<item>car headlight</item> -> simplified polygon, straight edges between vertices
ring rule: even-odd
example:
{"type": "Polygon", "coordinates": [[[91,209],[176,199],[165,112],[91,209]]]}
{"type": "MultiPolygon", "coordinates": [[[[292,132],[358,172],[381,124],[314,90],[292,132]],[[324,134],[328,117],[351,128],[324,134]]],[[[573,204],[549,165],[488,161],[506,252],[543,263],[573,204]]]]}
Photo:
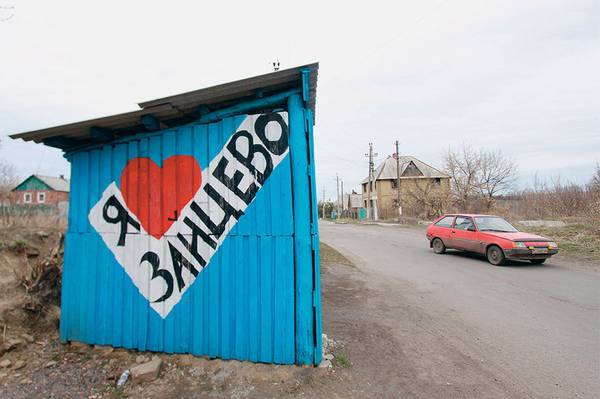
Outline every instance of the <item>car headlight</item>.
{"type": "Polygon", "coordinates": [[[549,249],[551,249],[558,248],[558,244],[555,242],[549,242],[548,245],[549,249]]]}
{"type": "Polygon", "coordinates": [[[518,248],[526,248],[526,246],[524,242],[513,242],[513,247],[518,248]]]}

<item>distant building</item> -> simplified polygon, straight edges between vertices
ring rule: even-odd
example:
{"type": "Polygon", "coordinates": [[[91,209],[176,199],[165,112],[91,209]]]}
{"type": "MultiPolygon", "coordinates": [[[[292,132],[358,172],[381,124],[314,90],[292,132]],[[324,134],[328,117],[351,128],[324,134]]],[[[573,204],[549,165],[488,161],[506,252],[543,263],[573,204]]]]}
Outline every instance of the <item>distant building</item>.
{"type": "MultiPolygon", "coordinates": [[[[450,189],[450,176],[412,156],[399,156],[400,170],[400,200],[402,208],[402,214],[416,216],[422,213],[423,204],[432,193],[442,193],[450,189]]],[[[375,170],[372,177],[371,198],[368,198],[368,176],[362,182],[362,206],[366,208],[371,207],[376,218],[386,219],[398,217],[398,200],[397,180],[398,175],[396,155],[394,154],[385,159],[375,170]]]]}
{"type": "Polygon", "coordinates": [[[353,190],[351,194],[344,194],[343,203],[343,211],[345,216],[353,218],[358,218],[359,209],[363,207],[362,195],[357,193],[353,190]]]}
{"type": "Polygon", "coordinates": [[[64,176],[56,177],[45,176],[34,174],[25,179],[12,190],[11,197],[13,203],[21,205],[45,205],[59,207],[69,202],[69,179],[65,179],[64,176]]]}

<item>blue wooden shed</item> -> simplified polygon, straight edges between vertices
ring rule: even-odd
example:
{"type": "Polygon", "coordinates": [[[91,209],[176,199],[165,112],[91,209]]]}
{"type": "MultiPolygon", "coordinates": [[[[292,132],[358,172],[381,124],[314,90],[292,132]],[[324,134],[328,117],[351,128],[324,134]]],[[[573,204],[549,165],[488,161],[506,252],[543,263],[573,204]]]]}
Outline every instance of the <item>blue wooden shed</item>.
{"type": "Polygon", "coordinates": [[[10,136],[61,148],[71,164],[70,210],[65,250],[60,335],[62,340],[136,349],[285,364],[318,364],[321,360],[321,317],[318,236],[313,136],[318,64],[315,63],[142,103],[136,111],[10,136]]]}

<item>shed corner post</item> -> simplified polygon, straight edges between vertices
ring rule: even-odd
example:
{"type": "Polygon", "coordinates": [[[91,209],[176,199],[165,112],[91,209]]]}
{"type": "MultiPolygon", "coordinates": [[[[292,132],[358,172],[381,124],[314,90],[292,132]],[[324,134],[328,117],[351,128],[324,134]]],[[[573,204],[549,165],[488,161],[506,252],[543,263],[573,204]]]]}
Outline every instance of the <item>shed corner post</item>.
{"type": "MultiPolygon", "coordinates": [[[[70,315],[68,310],[71,306],[72,296],[71,261],[72,244],[70,243],[73,239],[72,232],[74,228],[75,206],[68,206],[67,217],[67,227],[64,233],[63,250],[63,267],[61,279],[60,317],[59,320],[59,338],[60,342],[65,343],[69,341],[71,332],[69,327],[70,323],[68,319],[70,315]]],[[[68,161],[70,169],[69,205],[72,200],[72,191],[71,189],[73,181],[73,153],[63,149],[63,157],[68,161]]]]}
{"type": "Polygon", "coordinates": [[[312,109],[306,109],[307,132],[309,147],[309,159],[311,207],[311,236],[313,263],[313,293],[315,350],[314,357],[314,364],[317,365],[321,363],[323,354],[322,349],[322,318],[321,295],[320,268],[320,243],[318,227],[318,208],[316,184],[316,175],[314,151],[314,138],[313,134],[314,116],[312,109]]]}
{"type": "Polygon", "coordinates": [[[314,365],[315,341],[315,331],[313,281],[314,275],[311,235],[311,209],[309,205],[311,200],[308,151],[308,144],[303,103],[301,94],[296,94],[289,97],[288,101],[289,123],[289,140],[292,171],[294,231],[294,262],[295,284],[295,351],[297,364],[314,365]]]}

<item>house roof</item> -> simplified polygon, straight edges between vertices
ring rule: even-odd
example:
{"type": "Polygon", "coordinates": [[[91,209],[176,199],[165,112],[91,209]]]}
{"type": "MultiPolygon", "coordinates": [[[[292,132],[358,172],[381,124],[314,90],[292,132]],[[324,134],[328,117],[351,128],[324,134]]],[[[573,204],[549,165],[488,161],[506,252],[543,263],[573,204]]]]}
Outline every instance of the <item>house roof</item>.
{"type": "MultiPolygon", "coordinates": [[[[399,158],[401,179],[420,178],[448,178],[450,176],[439,170],[412,156],[400,156],[399,158]],[[421,172],[422,176],[401,176],[412,163],[421,172]]],[[[397,164],[395,155],[390,155],[374,170],[373,180],[397,179],[397,164]]],[[[368,176],[360,183],[363,184],[368,182],[368,176]]]]}
{"type": "Polygon", "coordinates": [[[65,178],[39,175],[33,175],[38,178],[53,189],[53,190],[57,191],[70,192],[70,180],[65,178]]]}
{"type": "MultiPolygon", "coordinates": [[[[138,103],[139,110],[53,127],[10,135],[11,138],[32,141],[63,149],[79,148],[100,143],[130,135],[154,130],[178,126],[196,121],[205,113],[223,110],[243,102],[283,93],[293,89],[301,89],[308,93],[307,103],[314,113],[316,104],[316,94],[318,71],[318,63],[313,63],[206,88],[175,95],[138,103]],[[303,70],[309,70],[308,82],[303,79],[303,70]]],[[[276,107],[282,105],[276,104],[269,107],[276,107]]]]}
{"type": "Polygon", "coordinates": [[[37,174],[33,174],[28,177],[16,186],[13,190],[15,190],[26,182],[32,178],[38,179],[46,185],[51,189],[55,191],[70,192],[70,180],[62,177],[58,177],[46,176],[37,174]]]}

